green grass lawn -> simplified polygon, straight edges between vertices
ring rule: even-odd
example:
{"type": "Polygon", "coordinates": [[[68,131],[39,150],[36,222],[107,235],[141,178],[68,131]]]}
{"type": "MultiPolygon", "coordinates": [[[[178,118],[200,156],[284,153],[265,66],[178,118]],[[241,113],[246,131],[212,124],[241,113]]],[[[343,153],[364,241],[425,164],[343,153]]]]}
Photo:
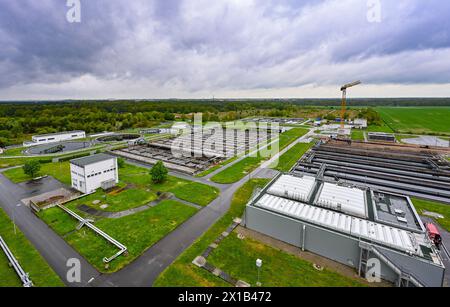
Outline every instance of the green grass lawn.
{"type": "Polygon", "coordinates": [[[450,127],[449,123],[450,115],[450,107],[391,107],[381,107],[376,109],[379,112],[386,124],[390,126],[396,132],[400,133],[423,134],[437,134],[450,135],[450,127]]]}
{"type": "Polygon", "coordinates": [[[76,200],[70,203],[70,208],[74,210],[79,206],[83,204],[101,211],[112,212],[118,212],[133,208],[139,207],[147,204],[157,199],[156,193],[144,189],[136,188],[125,189],[117,193],[106,193],[100,189],[96,192],[85,197],[76,200]],[[109,206],[103,210],[101,206],[106,204],[109,206]],[[101,202],[97,204],[92,203],[97,200],[101,202]]]}
{"type": "Polygon", "coordinates": [[[238,190],[233,197],[229,211],[217,222],[201,237],[196,242],[177,258],[175,262],[166,269],[158,278],[155,282],[154,286],[171,286],[196,287],[201,286],[205,287],[214,286],[230,286],[227,283],[207,272],[197,267],[191,263],[195,257],[201,254],[206,247],[214,241],[219,234],[225,231],[235,217],[241,217],[244,211],[245,206],[255,189],[264,187],[269,181],[268,179],[251,179],[238,190]]]}
{"type": "MultiPolygon", "coordinates": [[[[64,162],[52,163],[45,163],[41,164],[41,169],[38,176],[47,175],[51,176],[60,181],[70,186],[71,184],[70,166],[68,161],[64,162]]],[[[24,182],[33,179],[24,173],[22,167],[6,170],[3,174],[14,183],[24,182]]]]}
{"type": "Polygon", "coordinates": [[[1,156],[18,156],[23,155],[23,151],[27,148],[23,147],[19,147],[17,148],[9,149],[4,151],[4,153],[0,155],[1,156]]]}
{"type": "Polygon", "coordinates": [[[365,131],[361,130],[352,129],[351,134],[351,139],[353,140],[360,141],[364,141],[364,132],[365,131]]]}
{"type": "Polygon", "coordinates": [[[442,219],[438,219],[436,220],[442,227],[448,231],[450,231],[450,205],[431,201],[414,198],[413,197],[412,201],[419,214],[423,214],[424,211],[426,211],[438,213],[444,216],[444,218],[442,219]]]}
{"type": "MultiPolygon", "coordinates": [[[[116,195],[111,196],[100,190],[93,195],[91,195],[78,201],[79,204],[85,204],[100,210],[100,205],[105,204],[111,205],[105,211],[116,212],[140,206],[155,200],[157,192],[170,192],[179,198],[202,206],[206,206],[220,194],[217,188],[171,176],[162,184],[155,184],[151,181],[151,177],[148,169],[143,168],[128,164],[123,167],[119,169],[120,184],[123,186],[131,185],[133,187],[123,191],[116,195]],[[92,200],[99,200],[102,202],[96,206],[92,204],[92,200]]],[[[70,186],[71,184],[69,160],[65,162],[41,164],[41,168],[40,175],[49,175],[70,186]]],[[[22,182],[32,179],[23,173],[22,168],[16,168],[5,171],[3,174],[12,181],[16,183],[22,182]]]]}
{"type": "Polygon", "coordinates": [[[362,286],[363,284],[356,280],[342,275],[330,270],[317,271],[311,262],[301,259],[295,256],[248,238],[241,240],[237,238],[237,234],[234,232],[222,241],[217,249],[212,252],[208,259],[209,262],[234,277],[247,282],[254,286],[257,282],[257,270],[255,264],[256,259],[263,259],[263,266],[260,273],[260,281],[264,287],[353,287],[362,286]]]}
{"type": "Polygon", "coordinates": [[[154,192],[168,192],[173,193],[177,198],[203,206],[205,206],[218,197],[219,191],[217,188],[207,185],[171,176],[169,176],[165,182],[161,184],[157,184],[153,183],[149,174],[149,170],[144,168],[135,166],[130,164],[125,164],[125,166],[119,170],[119,174],[121,181],[134,184],[151,190],[154,192]]]}
{"type": "Polygon", "coordinates": [[[384,124],[382,125],[369,125],[366,130],[366,132],[377,132],[390,133],[394,133],[394,131],[388,126],[384,124]]]}
{"type": "Polygon", "coordinates": [[[259,153],[257,157],[247,157],[217,174],[211,178],[212,181],[217,183],[228,184],[233,183],[238,181],[250,173],[258,167],[263,160],[259,153]]]}
{"type": "Polygon", "coordinates": [[[288,172],[297,162],[313,145],[313,143],[299,143],[295,145],[281,156],[277,164],[272,166],[271,167],[282,172],[288,172]]]}
{"type": "MultiPolygon", "coordinates": [[[[14,234],[14,228],[12,223],[4,211],[0,208],[0,234],[24,270],[30,274],[30,278],[33,282],[34,286],[43,287],[49,287],[64,286],[63,282],[60,279],[38,252],[26,238],[18,228],[16,228],[16,234],[14,234]]],[[[8,265],[7,259],[3,251],[0,248],[0,287],[21,287],[22,283],[15,272],[13,268],[8,265]]]]}
{"type": "Polygon", "coordinates": [[[118,257],[109,264],[109,268],[106,268],[102,260],[105,256],[109,257],[116,253],[117,249],[88,228],[83,228],[77,231],[76,228],[77,222],[58,207],[39,212],[39,216],[53,229],[60,235],[93,265],[101,272],[109,273],[117,271],[134,260],[150,247],[198,211],[194,208],[171,200],[165,200],[155,207],[149,209],[135,214],[117,219],[109,219],[105,218],[100,220],[95,223],[96,226],[110,235],[123,244],[128,247],[128,255],[118,257]]]}
{"type": "Polygon", "coordinates": [[[309,131],[308,129],[300,128],[293,128],[281,134],[280,133],[279,142],[279,150],[281,150],[302,136],[308,133],[309,131]]]}
{"type": "Polygon", "coordinates": [[[197,177],[204,177],[217,170],[220,168],[233,162],[239,157],[235,156],[222,162],[200,173],[195,176],[197,177]]]}

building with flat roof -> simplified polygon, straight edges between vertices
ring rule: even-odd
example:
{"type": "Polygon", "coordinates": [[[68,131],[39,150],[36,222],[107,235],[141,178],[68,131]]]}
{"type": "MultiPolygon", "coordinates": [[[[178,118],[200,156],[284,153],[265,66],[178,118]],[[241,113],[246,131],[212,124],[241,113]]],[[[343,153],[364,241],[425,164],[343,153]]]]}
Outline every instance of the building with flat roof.
{"type": "Polygon", "coordinates": [[[77,131],[73,131],[57,133],[38,135],[32,136],[32,141],[28,141],[23,143],[23,146],[28,147],[30,147],[38,145],[54,143],[73,140],[86,138],[86,135],[84,131],[79,130],[77,131]]]}
{"type": "Polygon", "coordinates": [[[343,185],[306,175],[282,175],[276,178],[248,203],[244,219],[246,227],[285,242],[357,269],[360,276],[364,277],[369,267],[368,263],[380,262],[379,273],[381,278],[401,286],[442,286],[445,268],[440,257],[440,253],[429,239],[424,226],[408,197],[349,185],[343,185]]]}
{"type": "Polygon", "coordinates": [[[81,192],[86,194],[94,192],[99,188],[108,189],[114,187],[119,182],[117,158],[113,156],[105,154],[97,154],[81,158],[74,159],[70,161],[71,180],[73,188],[81,192]]]}
{"type": "Polygon", "coordinates": [[[368,127],[368,124],[367,119],[354,119],[353,124],[354,128],[360,129],[364,129],[368,127]]]}
{"type": "Polygon", "coordinates": [[[390,142],[395,143],[396,141],[395,135],[390,133],[373,132],[369,132],[368,135],[368,140],[371,141],[377,141],[390,142]]]}

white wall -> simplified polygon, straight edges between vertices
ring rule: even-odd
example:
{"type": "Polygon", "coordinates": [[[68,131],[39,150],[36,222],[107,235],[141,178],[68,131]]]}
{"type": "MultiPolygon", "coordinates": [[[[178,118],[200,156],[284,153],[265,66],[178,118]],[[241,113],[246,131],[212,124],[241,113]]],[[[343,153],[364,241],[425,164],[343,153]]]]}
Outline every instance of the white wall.
{"type": "Polygon", "coordinates": [[[71,178],[71,187],[83,193],[86,193],[86,182],[84,168],[82,168],[73,164],[70,164],[71,178]]]}
{"type": "Polygon", "coordinates": [[[117,162],[117,158],[112,158],[109,160],[107,160],[85,166],[84,169],[72,164],[71,165],[72,187],[84,193],[89,193],[93,192],[99,188],[103,182],[111,180],[115,180],[116,184],[119,182],[118,169],[117,162]],[[72,172],[82,174],[82,176],[78,176],[72,172]],[[77,184],[75,184],[74,180],[78,180],[77,184]],[[85,183],[80,184],[80,180],[85,183]]]}
{"type": "Polygon", "coordinates": [[[64,141],[79,139],[85,138],[86,136],[85,132],[75,132],[71,133],[64,133],[46,136],[33,136],[32,138],[32,142],[24,142],[23,145],[27,147],[44,144],[54,143],[64,141]]]}

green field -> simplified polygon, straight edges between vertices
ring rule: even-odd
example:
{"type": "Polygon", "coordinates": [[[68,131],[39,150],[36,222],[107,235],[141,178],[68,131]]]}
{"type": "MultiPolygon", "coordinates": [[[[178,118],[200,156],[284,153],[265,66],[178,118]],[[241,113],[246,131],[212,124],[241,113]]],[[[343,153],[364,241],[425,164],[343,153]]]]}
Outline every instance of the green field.
{"type": "Polygon", "coordinates": [[[203,206],[207,205],[212,201],[219,196],[219,190],[214,187],[200,183],[194,182],[171,176],[169,176],[165,182],[161,184],[157,184],[153,183],[149,174],[149,170],[144,168],[128,164],[125,164],[125,166],[119,170],[119,176],[121,181],[133,184],[151,190],[156,193],[159,192],[168,192],[172,193],[177,197],[183,200],[203,206]]]}
{"type": "MultiPolygon", "coordinates": [[[[41,170],[38,176],[47,175],[51,176],[67,185],[71,185],[70,165],[68,161],[64,162],[54,163],[45,163],[41,164],[41,170]]],[[[27,181],[31,179],[28,175],[24,174],[22,167],[11,169],[2,173],[14,183],[18,183],[27,181]]]]}
{"type": "Polygon", "coordinates": [[[412,201],[419,214],[423,214],[424,211],[438,213],[444,216],[444,218],[442,219],[438,219],[436,220],[442,227],[448,231],[450,231],[450,205],[436,202],[413,198],[412,201]]]}
{"type": "Polygon", "coordinates": [[[83,228],[80,230],[75,230],[78,222],[58,207],[39,212],[39,217],[43,220],[56,232],[61,236],[93,265],[100,271],[109,273],[117,271],[138,257],[146,250],[173,230],[198,211],[194,208],[171,200],[167,200],[154,207],[138,213],[117,219],[110,219],[106,218],[99,220],[95,223],[96,226],[110,235],[123,244],[128,247],[128,255],[123,255],[117,258],[110,263],[107,269],[102,260],[105,256],[109,257],[116,253],[117,249],[102,238],[89,229],[83,228]]]}
{"type": "Polygon", "coordinates": [[[450,107],[397,107],[399,108],[391,107],[381,107],[376,109],[380,114],[385,123],[398,133],[423,134],[427,134],[450,135],[450,107]]]}
{"type": "Polygon", "coordinates": [[[295,145],[280,157],[278,162],[276,166],[271,166],[271,167],[282,172],[288,172],[297,162],[313,145],[313,143],[299,143],[295,145]]]}
{"type": "Polygon", "coordinates": [[[255,259],[262,259],[264,264],[260,274],[260,281],[263,287],[356,287],[364,285],[356,279],[346,277],[336,272],[326,269],[319,271],[314,268],[312,263],[290,254],[248,238],[240,240],[235,232],[222,241],[217,249],[212,252],[208,259],[210,263],[231,275],[247,282],[255,286],[258,280],[255,264],[255,259]]]}
{"type": "Polygon", "coordinates": [[[230,184],[238,181],[243,178],[257,168],[263,160],[259,153],[257,157],[247,157],[238,162],[215,175],[210,180],[217,183],[226,184],[230,184]]]}
{"type": "MultiPolygon", "coordinates": [[[[60,279],[49,266],[17,227],[15,235],[13,224],[4,211],[0,208],[0,234],[24,270],[30,274],[30,278],[35,286],[42,287],[47,287],[64,286],[63,282],[60,279]]],[[[5,255],[0,248],[0,287],[21,287],[22,283],[15,272],[13,268],[9,266],[5,255]]]]}
{"type": "Polygon", "coordinates": [[[364,141],[364,132],[365,131],[361,130],[352,129],[351,134],[351,139],[354,140],[360,141],[364,141]]]}

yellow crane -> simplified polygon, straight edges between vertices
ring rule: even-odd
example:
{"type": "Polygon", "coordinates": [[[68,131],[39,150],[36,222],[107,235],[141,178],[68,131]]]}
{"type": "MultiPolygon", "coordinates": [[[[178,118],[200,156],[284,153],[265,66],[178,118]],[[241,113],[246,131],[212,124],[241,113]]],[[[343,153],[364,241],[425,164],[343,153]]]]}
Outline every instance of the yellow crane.
{"type": "Polygon", "coordinates": [[[348,88],[356,86],[362,83],[361,81],[356,81],[342,86],[341,88],[342,94],[341,115],[341,130],[344,129],[345,126],[344,125],[345,121],[344,120],[346,109],[346,100],[347,90],[348,88]]]}

